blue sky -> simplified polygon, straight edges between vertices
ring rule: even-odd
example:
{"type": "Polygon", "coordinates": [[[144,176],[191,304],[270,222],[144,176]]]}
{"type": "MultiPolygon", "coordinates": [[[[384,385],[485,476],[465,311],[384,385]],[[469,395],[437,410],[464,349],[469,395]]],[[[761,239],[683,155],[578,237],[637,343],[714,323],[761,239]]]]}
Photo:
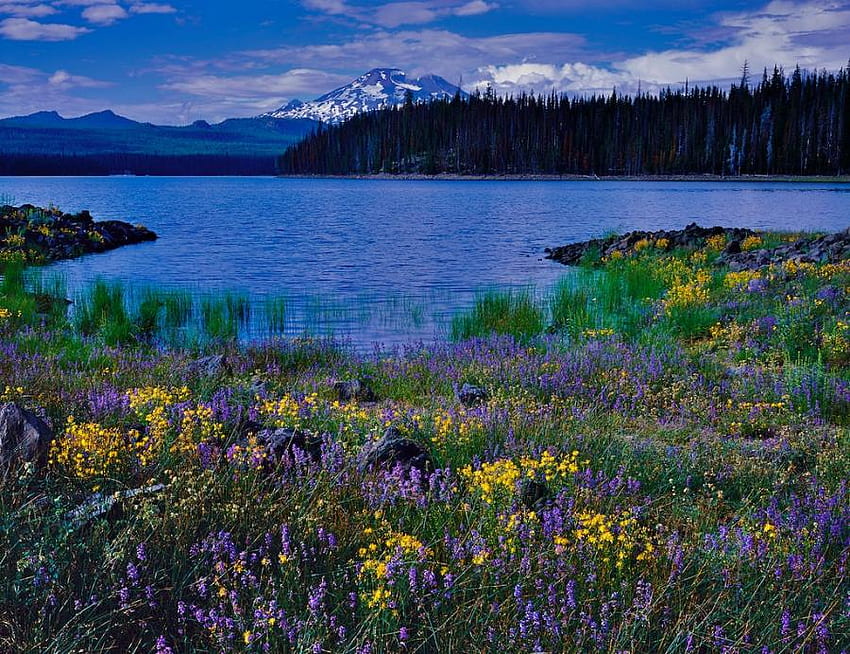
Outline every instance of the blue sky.
{"type": "Polygon", "coordinates": [[[583,0],[421,0],[368,2],[364,0],[244,0],[235,3],[212,0],[0,0],[0,116],[55,110],[68,117],[109,108],[134,119],[169,124],[255,115],[275,108],[294,98],[311,99],[376,66],[399,67],[411,74],[435,73],[470,90],[491,85],[499,94],[526,90],[580,94],[680,86],[684,81],[728,83],[739,76],[745,59],[756,76],[766,66],[840,69],[850,59],[850,0],[775,0],[771,2],[680,0],[583,0]]]}

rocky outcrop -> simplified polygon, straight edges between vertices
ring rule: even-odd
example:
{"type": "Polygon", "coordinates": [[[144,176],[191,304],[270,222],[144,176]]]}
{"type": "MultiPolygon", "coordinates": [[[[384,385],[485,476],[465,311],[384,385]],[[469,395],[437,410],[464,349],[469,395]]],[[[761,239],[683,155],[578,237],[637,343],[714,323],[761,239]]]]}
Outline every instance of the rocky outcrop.
{"type": "Polygon", "coordinates": [[[624,234],[570,244],[545,250],[545,257],[566,265],[579,265],[591,257],[598,259],[609,257],[616,252],[624,254],[633,250],[637,243],[644,240],[652,242],[658,247],[658,241],[665,243],[661,249],[667,251],[682,248],[696,249],[702,247],[707,239],[719,235],[724,235],[729,242],[739,242],[749,236],[754,236],[756,232],[743,228],[731,228],[718,226],[707,228],[700,227],[694,222],[681,230],[634,231],[624,234]]]}
{"type": "Polygon", "coordinates": [[[45,463],[50,443],[54,437],[50,428],[42,419],[32,412],[17,404],[9,402],[0,405],[0,477],[4,476],[8,470],[17,464],[24,462],[45,463]]]}
{"type": "Polygon", "coordinates": [[[819,236],[806,237],[773,248],[757,249],[746,251],[734,247],[734,241],[729,244],[718,260],[718,263],[725,264],[733,271],[752,270],[766,266],[791,261],[802,263],[834,263],[850,259],[850,228],[841,232],[819,236]]]}
{"type": "Polygon", "coordinates": [[[351,379],[349,380],[342,380],[335,382],[333,387],[340,402],[349,402],[353,401],[366,402],[372,402],[376,400],[376,395],[365,380],[357,379],[351,379]]]}
{"type": "Polygon", "coordinates": [[[472,407],[487,402],[489,395],[486,389],[468,383],[464,383],[458,392],[458,398],[463,405],[467,407],[472,407]]]}
{"type": "Polygon", "coordinates": [[[142,226],[114,220],[104,221],[95,221],[87,210],[76,214],[67,214],[53,208],[45,209],[26,204],[18,207],[8,205],[0,207],[0,250],[6,253],[20,253],[22,261],[43,262],[73,258],[84,254],[102,252],[126,245],[156,240],[157,234],[142,226]]]}
{"type": "Polygon", "coordinates": [[[269,428],[260,430],[256,435],[257,442],[264,447],[275,464],[287,459],[297,458],[297,450],[314,462],[320,461],[323,439],[322,435],[298,429],[284,428],[269,428]]]}
{"type": "Polygon", "coordinates": [[[681,248],[693,250],[703,247],[708,239],[723,234],[727,244],[717,260],[717,265],[725,265],[734,271],[759,268],[788,261],[811,263],[833,263],[850,259],[850,228],[834,234],[808,236],[770,248],[758,248],[744,249],[743,242],[747,237],[758,236],[758,232],[743,228],[710,227],[704,228],[692,223],[682,230],[635,231],[620,235],[580,242],[545,250],[546,257],[566,265],[579,265],[586,262],[595,263],[618,252],[624,254],[633,251],[640,241],[647,241],[657,249],[667,251],[681,248]]]}
{"type": "Polygon", "coordinates": [[[368,442],[363,447],[359,453],[357,459],[358,471],[362,473],[375,468],[392,469],[399,466],[408,471],[414,468],[424,473],[433,471],[433,463],[429,454],[422,445],[410,439],[403,437],[395,427],[389,427],[380,439],[368,442]]]}

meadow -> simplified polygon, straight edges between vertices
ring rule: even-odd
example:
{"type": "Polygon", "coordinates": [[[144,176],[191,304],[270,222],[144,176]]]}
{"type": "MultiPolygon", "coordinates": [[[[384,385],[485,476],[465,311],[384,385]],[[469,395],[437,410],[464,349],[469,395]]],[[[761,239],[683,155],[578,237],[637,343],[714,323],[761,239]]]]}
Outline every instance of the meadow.
{"type": "MultiPolygon", "coordinates": [[[[0,400],[42,411],[56,434],[43,465],[22,462],[5,471],[0,488],[0,652],[680,652],[837,653],[850,651],[850,262],[815,264],[787,261],[761,270],[733,272],[715,262],[726,244],[722,237],[672,252],[662,243],[643,240],[622,256],[588,260],[544,298],[518,291],[484,293],[470,312],[455,317],[447,343],[359,352],[324,339],[275,339],[247,345],[236,340],[243,303],[227,296],[208,301],[198,339],[174,340],[192,310],[181,295],[155,294],[131,306],[113,285],[97,283],[73,311],[49,298],[60,292],[7,262],[0,287],[0,400]],[[425,448],[431,463],[421,468],[358,465],[358,452],[390,427],[425,448]],[[288,428],[316,447],[271,449],[256,437],[263,428],[288,428]],[[336,382],[359,379],[372,392],[359,400],[340,398],[336,382]],[[478,402],[459,401],[464,383],[486,390],[478,402]]],[[[743,246],[752,249],[798,236],[764,233],[743,246]]]]}

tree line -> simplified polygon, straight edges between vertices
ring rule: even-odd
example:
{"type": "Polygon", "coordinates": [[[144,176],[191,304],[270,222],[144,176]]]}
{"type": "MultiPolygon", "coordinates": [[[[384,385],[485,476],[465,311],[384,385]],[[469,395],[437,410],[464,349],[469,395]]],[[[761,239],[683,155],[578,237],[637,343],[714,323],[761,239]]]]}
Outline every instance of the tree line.
{"type": "Polygon", "coordinates": [[[726,91],[716,86],[669,88],[657,94],[641,93],[631,96],[616,93],[573,98],[558,94],[499,97],[491,91],[415,105],[409,97],[405,105],[355,116],[341,125],[323,127],[290,148],[277,160],[282,174],[493,174],[666,175],[679,174],[754,175],[837,175],[850,173],[850,65],[840,71],[804,73],[797,67],[789,77],[778,66],[752,85],[745,65],[741,80],[726,91]]]}
{"type": "Polygon", "coordinates": [[[74,176],[126,174],[162,176],[209,175],[273,175],[276,171],[275,156],[206,155],[160,155],[133,153],[65,154],[45,154],[5,153],[0,155],[0,175],[32,176],[37,175],[47,175],[74,176]]]}

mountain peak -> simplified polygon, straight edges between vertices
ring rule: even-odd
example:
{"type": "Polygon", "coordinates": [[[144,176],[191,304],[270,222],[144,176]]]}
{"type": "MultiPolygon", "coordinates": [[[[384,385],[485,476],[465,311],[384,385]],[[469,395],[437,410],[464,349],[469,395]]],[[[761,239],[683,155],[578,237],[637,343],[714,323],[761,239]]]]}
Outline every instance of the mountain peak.
{"type": "Polygon", "coordinates": [[[404,71],[397,68],[382,67],[371,69],[348,84],[332,91],[312,101],[304,103],[294,100],[275,111],[262,115],[262,117],[281,118],[305,118],[331,124],[340,123],[359,113],[403,104],[408,93],[412,94],[414,102],[424,102],[444,98],[452,99],[458,91],[463,95],[467,94],[438,75],[431,74],[410,80],[404,71]]]}

